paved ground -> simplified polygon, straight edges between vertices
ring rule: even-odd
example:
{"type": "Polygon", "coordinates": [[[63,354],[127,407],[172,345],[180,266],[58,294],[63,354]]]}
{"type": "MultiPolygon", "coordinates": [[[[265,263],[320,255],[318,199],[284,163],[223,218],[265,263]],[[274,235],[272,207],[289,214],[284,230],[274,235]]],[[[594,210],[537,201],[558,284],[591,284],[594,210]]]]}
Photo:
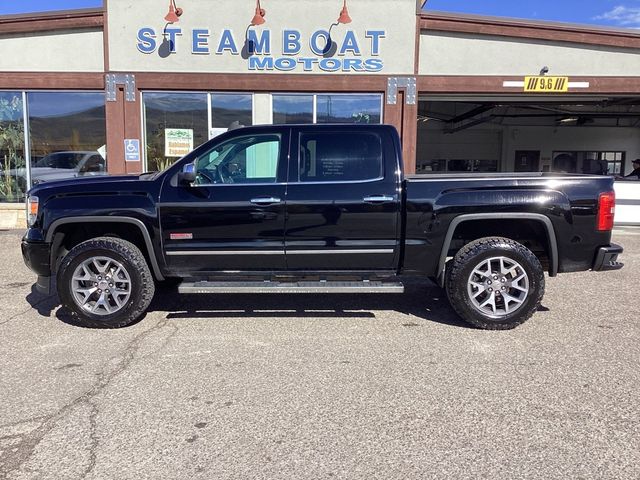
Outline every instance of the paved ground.
{"type": "Polygon", "coordinates": [[[135,326],[117,331],[86,330],[68,324],[56,301],[31,292],[33,277],[19,258],[19,232],[0,233],[3,254],[0,272],[0,479],[320,479],[585,478],[640,478],[640,363],[638,299],[640,283],[640,230],[616,232],[616,240],[627,247],[625,270],[606,274],[571,274],[549,281],[543,312],[514,332],[486,332],[468,328],[458,322],[439,289],[414,287],[400,296],[182,297],[162,290],[147,317],[135,326]]]}

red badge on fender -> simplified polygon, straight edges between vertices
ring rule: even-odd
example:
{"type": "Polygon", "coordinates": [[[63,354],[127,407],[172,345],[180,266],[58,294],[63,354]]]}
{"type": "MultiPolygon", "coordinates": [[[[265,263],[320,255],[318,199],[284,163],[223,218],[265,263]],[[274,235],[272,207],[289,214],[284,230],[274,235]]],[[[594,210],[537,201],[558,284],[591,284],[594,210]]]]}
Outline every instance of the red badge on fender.
{"type": "Polygon", "coordinates": [[[193,234],[191,233],[171,233],[170,235],[170,239],[173,240],[189,240],[193,239],[193,234]]]}

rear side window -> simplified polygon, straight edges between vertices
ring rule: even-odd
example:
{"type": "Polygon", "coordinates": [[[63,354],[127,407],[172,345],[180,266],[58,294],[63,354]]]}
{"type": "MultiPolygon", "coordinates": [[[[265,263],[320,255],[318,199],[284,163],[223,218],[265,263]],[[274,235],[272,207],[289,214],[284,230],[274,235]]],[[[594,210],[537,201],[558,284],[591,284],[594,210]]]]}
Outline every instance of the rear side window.
{"type": "Polygon", "coordinates": [[[318,133],[302,133],[300,137],[299,156],[300,154],[299,177],[299,182],[337,182],[374,180],[382,177],[382,142],[380,136],[374,133],[364,132],[322,132],[318,133]]]}

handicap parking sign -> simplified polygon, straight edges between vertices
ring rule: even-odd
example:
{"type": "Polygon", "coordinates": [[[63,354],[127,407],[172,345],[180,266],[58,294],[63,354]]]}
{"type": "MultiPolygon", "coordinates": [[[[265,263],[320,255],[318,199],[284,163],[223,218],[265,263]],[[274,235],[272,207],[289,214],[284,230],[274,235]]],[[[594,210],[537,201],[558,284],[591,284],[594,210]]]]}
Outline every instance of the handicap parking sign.
{"type": "Polygon", "coordinates": [[[127,162],[138,162],[141,160],[140,155],[140,139],[125,139],[124,143],[125,151],[125,158],[127,162]]]}

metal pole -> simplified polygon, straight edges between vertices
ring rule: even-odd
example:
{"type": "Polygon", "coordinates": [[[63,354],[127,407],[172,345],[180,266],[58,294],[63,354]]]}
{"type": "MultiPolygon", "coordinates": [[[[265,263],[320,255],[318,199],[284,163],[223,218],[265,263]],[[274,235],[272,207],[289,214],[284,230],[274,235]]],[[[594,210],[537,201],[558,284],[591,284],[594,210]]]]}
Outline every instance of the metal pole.
{"type": "Polygon", "coordinates": [[[23,123],[24,131],[24,146],[25,168],[26,172],[27,192],[31,187],[31,165],[30,138],[29,117],[28,112],[27,93],[22,90],[23,123]]]}

